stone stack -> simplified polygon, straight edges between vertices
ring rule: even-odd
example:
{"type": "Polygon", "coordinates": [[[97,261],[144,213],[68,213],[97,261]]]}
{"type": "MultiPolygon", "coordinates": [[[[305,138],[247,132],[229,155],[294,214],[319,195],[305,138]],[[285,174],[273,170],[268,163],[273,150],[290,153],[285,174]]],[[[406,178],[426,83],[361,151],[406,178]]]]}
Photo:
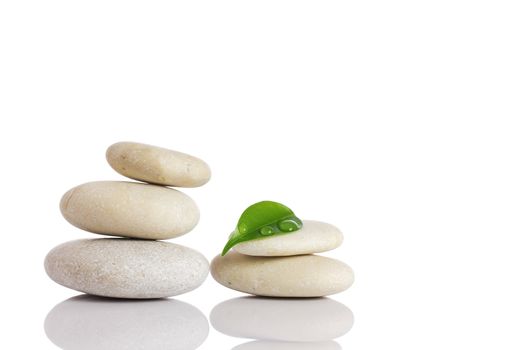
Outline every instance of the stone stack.
{"type": "Polygon", "coordinates": [[[95,295],[120,298],[156,298],[174,296],[193,290],[203,283],[209,271],[209,264],[202,254],[192,249],[179,245],[161,241],[186,234],[195,227],[199,219],[199,209],[190,197],[175,189],[165,186],[182,187],[196,187],[205,184],[210,179],[210,169],[204,161],[183,153],[144,144],[129,142],[120,142],[109,147],[106,154],[107,161],[118,173],[140,182],[101,181],[82,184],[66,192],[60,201],[60,209],[65,219],[78,228],[97,234],[125,237],[118,238],[87,239],[71,241],[58,246],[49,252],[45,260],[45,269],[50,278],[62,285],[75,290],[95,295]]]}
{"type": "Polygon", "coordinates": [[[230,252],[223,256],[216,256],[211,263],[211,273],[215,280],[226,287],[254,295],[276,297],[319,297],[334,294],[345,290],[351,286],[354,280],[354,275],[352,269],[341,261],[327,257],[313,254],[332,250],[341,245],[343,238],[341,231],[331,224],[317,221],[305,220],[301,229],[291,233],[247,241],[235,245],[230,252]]]}

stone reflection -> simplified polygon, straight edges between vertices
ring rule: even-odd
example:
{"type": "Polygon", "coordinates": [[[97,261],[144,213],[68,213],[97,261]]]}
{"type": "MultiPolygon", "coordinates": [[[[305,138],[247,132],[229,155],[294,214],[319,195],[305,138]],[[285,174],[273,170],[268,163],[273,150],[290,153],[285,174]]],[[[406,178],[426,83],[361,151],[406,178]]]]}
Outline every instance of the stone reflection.
{"type": "Polygon", "coordinates": [[[235,350],[256,349],[319,349],[324,350],[329,349],[340,349],[339,345],[332,340],[341,336],[348,332],[353,327],[354,317],[352,311],[344,305],[330,298],[298,299],[282,299],[251,297],[242,297],[229,300],[215,306],[210,315],[210,320],[213,327],[220,332],[233,337],[248,338],[261,340],[243,344],[234,348],[235,350]]]}
{"type": "Polygon", "coordinates": [[[193,350],[198,348],[208,336],[209,328],[207,320],[203,313],[194,306],[180,301],[169,299],[141,300],[132,300],[103,298],[86,295],[82,295],[68,299],[57,305],[47,315],[44,326],[47,337],[57,346],[66,350],[105,350],[144,349],[148,350],[161,349],[193,350]]]}
{"type": "Polygon", "coordinates": [[[249,342],[236,346],[231,350],[343,350],[338,343],[334,341],[310,342],[293,342],[271,341],[265,341],[260,340],[256,341],[249,342]]]}

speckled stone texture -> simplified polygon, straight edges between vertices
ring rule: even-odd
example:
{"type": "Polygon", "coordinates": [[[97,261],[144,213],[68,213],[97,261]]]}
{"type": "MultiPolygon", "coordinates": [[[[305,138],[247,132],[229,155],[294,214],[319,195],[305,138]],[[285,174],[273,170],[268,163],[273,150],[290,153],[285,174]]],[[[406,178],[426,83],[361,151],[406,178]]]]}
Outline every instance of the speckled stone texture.
{"type": "Polygon", "coordinates": [[[247,297],[242,297],[225,301],[215,306],[210,315],[210,321],[214,329],[229,336],[257,339],[298,342],[316,342],[334,339],[345,334],[352,328],[354,321],[354,315],[348,307],[330,298],[294,299],[282,299],[247,297]]]}
{"type": "Polygon", "coordinates": [[[174,296],[188,292],[200,286],[208,275],[209,267],[207,260],[203,255],[192,249],[168,242],[136,240],[116,238],[105,239],[78,240],[67,242],[56,247],[49,252],[45,260],[45,269],[50,278],[62,285],[75,290],[95,295],[119,298],[157,298],[174,296]]]}
{"type": "Polygon", "coordinates": [[[99,234],[147,239],[167,239],[182,235],[193,229],[199,220],[199,209],[193,200],[185,194],[174,189],[154,185],[130,182],[108,181],[98,181],[83,184],[72,189],[65,193],[60,202],[60,210],[66,220],[75,226],[84,230],[99,234]]]}
{"type": "Polygon", "coordinates": [[[317,297],[331,295],[345,290],[351,286],[354,280],[354,274],[349,266],[337,260],[317,255],[306,255],[282,257],[256,257],[240,254],[236,252],[230,252],[223,256],[216,256],[211,263],[211,273],[215,280],[226,287],[254,295],[278,297],[317,297]]]}
{"type": "Polygon", "coordinates": [[[128,300],[101,298],[88,295],[81,295],[67,300],[57,305],[50,311],[45,320],[44,326],[46,334],[51,341],[61,349],[70,350],[137,350],[141,349],[152,350],[190,350],[197,349],[207,337],[209,330],[209,326],[206,318],[201,311],[189,304],[172,299],[140,300],[128,300]]]}
{"type": "Polygon", "coordinates": [[[128,142],[120,142],[110,146],[105,154],[108,162],[114,170],[123,175],[130,178],[155,184],[180,187],[196,187],[201,186],[209,181],[211,174],[209,166],[202,160],[193,156],[183,153],[158,147],[140,143],[128,142]]]}
{"type": "Polygon", "coordinates": [[[339,229],[332,225],[323,222],[308,220],[303,220],[303,227],[299,230],[291,233],[243,242],[236,245],[233,249],[239,253],[254,256],[284,256],[308,254],[323,252],[334,249],[341,245],[343,239],[343,235],[339,229]]]}

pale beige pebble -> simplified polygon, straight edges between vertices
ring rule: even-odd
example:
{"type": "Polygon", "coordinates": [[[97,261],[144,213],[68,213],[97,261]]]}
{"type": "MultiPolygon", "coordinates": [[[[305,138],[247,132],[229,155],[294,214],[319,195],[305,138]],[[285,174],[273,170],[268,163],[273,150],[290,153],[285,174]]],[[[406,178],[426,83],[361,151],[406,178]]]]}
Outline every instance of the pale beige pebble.
{"type": "Polygon", "coordinates": [[[214,279],[225,287],[251,294],[263,296],[282,297],[317,297],[331,295],[345,290],[351,286],[354,280],[353,272],[349,266],[337,260],[317,255],[305,255],[282,257],[257,257],[244,255],[233,251],[224,256],[216,255],[211,264],[211,273],[214,279]]]}
{"type": "Polygon", "coordinates": [[[189,292],[203,283],[208,274],[209,266],[205,257],[200,253],[192,249],[179,245],[167,242],[113,238],[75,240],[64,243],[52,249],[45,258],[45,269],[50,278],[59,284],[75,290],[95,295],[119,298],[133,298],[138,299],[169,297],[189,292]]]}
{"type": "Polygon", "coordinates": [[[210,321],[214,329],[229,336],[256,339],[292,342],[318,342],[337,338],[345,334],[352,328],[354,321],[354,315],[348,307],[330,298],[312,298],[308,299],[286,298],[262,298],[247,296],[225,301],[214,307],[210,314],[210,321]]]}
{"type": "Polygon", "coordinates": [[[66,192],[60,201],[60,210],[66,220],[78,228],[95,233],[107,235],[147,239],[168,239],[182,235],[192,230],[199,221],[199,209],[193,200],[185,194],[174,189],[154,185],[130,182],[108,181],[100,181],[82,184],[66,192]]]}
{"type": "Polygon", "coordinates": [[[339,229],[330,224],[322,222],[309,220],[304,220],[302,228],[294,232],[290,233],[257,239],[244,242],[237,244],[233,249],[239,253],[254,256],[286,256],[308,254],[323,252],[334,249],[341,245],[343,239],[343,235],[339,229]]]}
{"type": "Polygon", "coordinates": [[[106,158],[111,167],[119,173],[125,176],[133,179],[155,184],[180,187],[196,187],[201,186],[209,181],[211,174],[209,166],[202,160],[198,158],[184,153],[146,144],[131,142],[119,142],[110,146],[106,152],[106,158]]]}

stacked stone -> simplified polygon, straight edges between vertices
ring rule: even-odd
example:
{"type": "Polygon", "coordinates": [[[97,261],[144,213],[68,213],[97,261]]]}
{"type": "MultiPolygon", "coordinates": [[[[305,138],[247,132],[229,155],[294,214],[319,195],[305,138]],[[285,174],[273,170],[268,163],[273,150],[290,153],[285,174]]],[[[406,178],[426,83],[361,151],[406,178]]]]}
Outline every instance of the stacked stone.
{"type": "Polygon", "coordinates": [[[278,297],[319,297],[338,293],[345,290],[351,286],[354,280],[354,275],[352,269],[344,263],[338,260],[313,254],[332,250],[340,246],[343,240],[343,236],[340,230],[331,224],[317,221],[305,220],[301,229],[291,233],[242,242],[234,246],[232,251],[223,256],[216,256],[211,263],[211,273],[215,280],[226,287],[246,293],[263,296],[278,297]]]}
{"type": "Polygon", "coordinates": [[[118,181],[101,181],[82,184],[66,192],[60,201],[60,210],[66,220],[76,227],[97,234],[125,237],[119,238],[84,239],[67,242],[56,247],[49,252],[45,260],[45,269],[50,278],[63,286],[90,294],[109,297],[142,299],[174,296],[193,290],[203,283],[208,274],[210,264],[202,254],[192,249],[172,243],[159,241],[184,235],[195,227],[199,219],[199,209],[193,200],[183,192],[165,186],[182,187],[199,187],[210,179],[210,169],[205,162],[195,157],[182,153],[149,145],[130,142],[120,142],[109,147],[106,153],[107,162],[119,173],[132,179],[144,182],[118,181]]]}

